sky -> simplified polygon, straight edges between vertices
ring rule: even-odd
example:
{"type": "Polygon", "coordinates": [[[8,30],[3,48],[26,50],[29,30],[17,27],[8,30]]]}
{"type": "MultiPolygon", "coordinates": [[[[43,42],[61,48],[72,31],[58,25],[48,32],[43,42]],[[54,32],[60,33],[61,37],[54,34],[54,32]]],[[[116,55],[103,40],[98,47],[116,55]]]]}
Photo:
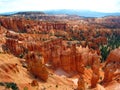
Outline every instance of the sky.
{"type": "Polygon", "coordinates": [[[48,10],[63,9],[67,9],[82,10],[86,10],[100,12],[120,12],[120,0],[0,0],[0,13],[8,12],[19,11],[41,11],[48,10]]]}

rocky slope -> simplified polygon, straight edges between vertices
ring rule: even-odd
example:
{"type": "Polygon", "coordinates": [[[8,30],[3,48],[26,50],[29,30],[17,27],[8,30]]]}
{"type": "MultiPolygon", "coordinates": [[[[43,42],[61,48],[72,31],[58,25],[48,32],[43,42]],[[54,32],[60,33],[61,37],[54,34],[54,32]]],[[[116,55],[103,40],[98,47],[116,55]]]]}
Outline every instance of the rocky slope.
{"type": "MultiPolygon", "coordinates": [[[[50,90],[56,90],[56,89],[60,90],[67,89],[72,90],[76,87],[73,82],[69,79],[65,77],[59,77],[59,76],[54,74],[53,72],[49,71],[50,74],[48,79],[47,82],[44,82],[33,76],[27,69],[23,67],[24,65],[24,61],[26,60],[17,58],[15,56],[8,54],[0,54],[0,77],[1,75],[0,80],[0,82],[11,82],[9,83],[13,82],[16,83],[19,88],[19,90],[24,90],[22,89],[28,88],[28,90],[41,90],[45,89],[50,90]],[[38,84],[35,84],[36,83],[38,84]]],[[[1,86],[0,85],[0,89],[3,90],[6,88],[1,86]]]]}

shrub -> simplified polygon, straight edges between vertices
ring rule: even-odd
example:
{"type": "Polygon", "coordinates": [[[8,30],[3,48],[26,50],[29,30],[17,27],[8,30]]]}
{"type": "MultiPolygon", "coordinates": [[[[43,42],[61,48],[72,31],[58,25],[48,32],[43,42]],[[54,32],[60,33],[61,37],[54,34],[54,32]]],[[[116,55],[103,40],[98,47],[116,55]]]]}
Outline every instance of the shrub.
{"type": "Polygon", "coordinates": [[[13,90],[19,90],[19,88],[18,88],[16,83],[10,82],[0,82],[0,86],[5,86],[7,88],[11,88],[13,90]]]}
{"type": "Polygon", "coordinates": [[[5,83],[6,88],[11,88],[13,90],[19,90],[19,88],[18,88],[16,83],[7,83],[9,82],[5,83]]]}
{"type": "Polygon", "coordinates": [[[24,56],[23,52],[22,54],[19,55],[19,58],[23,58],[24,56]]]}
{"type": "Polygon", "coordinates": [[[108,46],[104,45],[100,47],[101,54],[102,58],[101,57],[103,63],[104,60],[105,61],[110,52],[110,50],[108,46]]]}
{"type": "Polygon", "coordinates": [[[24,90],[28,90],[28,86],[27,88],[25,85],[24,90]]]}

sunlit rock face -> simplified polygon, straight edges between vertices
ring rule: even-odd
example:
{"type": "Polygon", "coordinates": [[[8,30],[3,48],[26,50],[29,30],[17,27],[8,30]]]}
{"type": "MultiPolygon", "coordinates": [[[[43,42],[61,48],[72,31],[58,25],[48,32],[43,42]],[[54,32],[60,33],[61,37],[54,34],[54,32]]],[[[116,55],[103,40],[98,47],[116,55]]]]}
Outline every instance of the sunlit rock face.
{"type": "Polygon", "coordinates": [[[7,29],[10,30],[17,32],[27,33],[25,32],[30,33],[41,33],[43,31],[44,32],[48,32],[53,29],[56,30],[66,30],[66,26],[67,27],[66,23],[62,23],[60,22],[56,23],[52,22],[36,21],[23,18],[13,17],[0,17],[0,24],[7,29]]]}
{"type": "Polygon", "coordinates": [[[17,56],[18,56],[24,52],[24,51],[23,47],[22,47],[17,39],[6,39],[6,44],[5,42],[6,47],[6,51],[10,53],[10,52],[17,56]]]}
{"type": "Polygon", "coordinates": [[[6,42],[5,34],[7,30],[8,29],[6,29],[2,26],[0,24],[0,52],[3,52],[3,48],[2,47],[6,42]]]}
{"type": "MultiPolygon", "coordinates": [[[[63,40],[60,38],[52,40],[42,43],[38,42],[33,42],[35,43],[28,41],[30,42],[25,42],[25,39],[27,38],[21,37],[24,39],[19,39],[21,38],[16,36],[19,36],[15,34],[11,34],[7,33],[7,37],[9,37],[6,41],[6,46],[10,52],[17,56],[19,56],[21,54],[25,54],[26,50],[30,51],[41,52],[42,56],[43,55],[45,62],[45,63],[49,63],[50,62],[53,66],[57,68],[61,67],[64,70],[68,72],[77,72],[82,73],[85,71],[82,71],[84,66],[89,66],[93,65],[94,61],[99,60],[100,57],[99,56],[96,51],[89,49],[88,47],[84,48],[80,46],[74,45],[76,44],[70,45],[65,45],[63,40]],[[17,39],[13,38],[15,37],[19,38],[17,39]]],[[[33,37],[31,35],[31,41],[33,37]]]]}
{"type": "Polygon", "coordinates": [[[106,64],[104,68],[104,73],[105,71],[103,83],[108,84],[113,81],[115,81],[119,83],[120,83],[120,49],[116,49],[112,51],[111,51],[107,59],[106,64]]]}
{"type": "Polygon", "coordinates": [[[40,79],[45,80],[43,81],[47,81],[48,77],[48,72],[44,64],[44,59],[40,54],[36,54],[33,52],[29,53],[26,57],[27,64],[28,66],[28,70],[34,75],[40,79]]]}
{"type": "Polygon", "coordinates": [[[78,81],[78,87],[79,89],[82,84],[82,86],[83,90],[86,90],[85,83],[89,83],[91,88],[95,88],[97,86],[100,76],[100,72],[99,74],[100,70],[100,56],[93,50],[88,49],[90,48],[83,48],[81,47],[79,52],[81,52],[80,56],[82,57],[79,57],[80,61],[76,63],[80,64],[77,66],[79,66],[78,70],[80,74],[80,77],[83,77],[84,75],[83,82],[80,78],[78,81]],[[84,68],[86,67],[91,67],[90,72],[89,69],[84,68]],[[83,83],[80,84],[81,81],[83,83]],[[89,80],[86,79],[90,78],[89,79],[89,80]],[[86,75],[87,73],[87,77],[86,75]]]}
{"type": "Polygon", "coordinates": [[[100,76],[99,70],[100,68],[100,58],[95,56],[93,58],[94,61],[91,68],[93,71],[91,82],[91,88],[95,88],[99,80],[100,76]]]}
{"type": "Polygon", "coordinates": [[[16,31],[21,30],[25,30],[25,26],[26,24],[25,23],[30,21],[20,18],[16,18],[8,17],[1,17],[0,20],[1,25],[10,30],[16,31]]]}

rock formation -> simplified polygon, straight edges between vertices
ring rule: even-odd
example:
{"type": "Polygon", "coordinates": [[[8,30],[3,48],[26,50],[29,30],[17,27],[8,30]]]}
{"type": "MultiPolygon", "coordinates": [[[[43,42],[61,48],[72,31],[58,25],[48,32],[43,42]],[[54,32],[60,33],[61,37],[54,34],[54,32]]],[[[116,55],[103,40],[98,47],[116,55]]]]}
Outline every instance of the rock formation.
{"type": "MultiPolygon", "coordinates": [[[[3,48],[4,50],[20,58],[24,59],[25,62],[26,59],[26,63],[24,62],[24,67],[28,69],[34,76],[45,81],[47,81],[48,77],[48,69],[49,69],[54,72],[58,69],[68,74],[69,77],[72,77],[72,75],[77,74],[79,75],[78,86],[78,90],[85,90],[86,88],[85,84],[87,83],[87,87],[90,86],[93,88],[99,87],[99,86],[98,82],[103,81],[102,85],[106,86],[107,84],[109,87],[108,83],[113,83],[113,81],[119,83],[120,75],[119,68],[120,60],[119,55],[120,50],[118,49],[113,50],[108,57],[104,67],[104,63],[100,64],[100,46],[103,45],[107,44],[108,40],[109,40],[109,36],[114,35],[111,33],[117,34],[119,40],[119,37],[120,33],[119,26],[119,17],[116,17],[114,20],[113,17],[105,18],[107,17],[101,18],[83,18],[75,19],[75,21],[69,18],[70,19],[59,22],[61,21],[54,22],[56,21],[43,21],[33,20],[26,18],[14,16],[10,16],[4,17],[6,16],[1,16],[0,19],[0,52],[1,52],[3,48]],[[103,77],[100,81],[101,76],[100,76],[102,71],[103,74],[102,68],[104,68],[104,80],[102,81],[103,77]],[[107,25],[112,24],[112,27],[107,25]],[[118,27],[118,28],[113,28],[114,26],[118,27]],[[111,28],[115,29],[113,31],[111,28]]],[[[7,68],[1,65],[2,69],[4,69],[5,73],[6,73],[10,70],[6,69],[8,68],[17,73],[20,71],[18,70],[13,68],[14,64],[9,65],[7,64],[7,68]]],[[[33,80],[32,85],[36,87],[40,83],[33,80]]],[[[46,15],[45,17],[49,18],[46,15]]],[[[58,88],[58,85],[55,86],[58,88]]],[[[52,73],[51,76],[52,78],[52,73]]],[[[48,80],[49,81],[52,79],[48,80]]]]}
{"type": "Polygon", "coordinates": [[[40,79],[45,80],[43,81],[47,81],[48,77],[48,72],[44,64],[44,59],[41,55],[33,53],[32,51],[31,53],[26,56],[26,60],[28,67],[27,67],[30,72],[34,75],[40,79]]]}
{"type": "Polygon", "coordinates": [[[32,43],[33,42],[28,42],[28,43],[23,41],[19,41],[19,39],[14,39],[10,38],[6,40],[6,46],[10,51],[12,53],[17,56],[22,55],[20,54],[25,54],[27,49],[29,51],[41,52],[42,56],[43,55],[45,62],[45,63],[49,63],[50,62],[53,66],[57,68],[60,67],[64,70],[68,72],[76,71],[80,73],[84,72],[82,70],[83,68],[82,67],[90,65],[91,66],[93,62],[94,58],[96,61],[95,56],[98,57],[97,53],[94,50],[93,53],[90,49],[86,48],[82,48],[81,46],[77,46],[73,44],[73,45],[69,46],[71,45],[66,46],[63,44],[63,40],[61,38],[57,39],[56,39],[42,43],[41,44],[36,42],[32,43]],[[89,57],[86,57],[87,56],[89,57]]]}
{"type": "Polygon", "coordinates": [[[41,31],[46,32],[47,32],[52,29],[59,30],[65,30],[66,28],[66,24],[64,23],[59,22],[57,23],[49,22],[39,21],[35,21],[27,19],[15,17],[0,17],[0,24],[7,29],[10,30],[17,32],[27,33],[25,32],[30,33],[41,33],[41,31]]]}
{"type": "Polygon", "coordinates": [[[99,80],[100,76],[99,70],[100,68],[100,58],[97,56],[98,57],[94,56],[93,61],[94,59],[92,66],[92,68],[91,68],[93,71],[93,73],[91,81],[91,88],[95,88],[99,80]]]}
{"type": "Polygon", "coordinates": [[[85,87],[85,82],[83,76],[81,76],[78,81],[78,86],[77,90],[86,90],[85,87]]]}
{"type": "Polygon", "coordinates": [[[120,67],[120,49],[116,49],[112,51],[111,51],[107,59],[104,70],[105,74],[104,73],[104,78],[103,83],[107,84],[115,80],[115,81],[119,82],[120,76],[120,71],[119,73],[120,67]]]}
{"type": "Polygon", "coordinates": [[[19,56],[24,53],[24,47],[23,49],[22,44],[21,46],[17,39],[6,39],[6,44],[5,42],[6,47],[6,51],[9,52],[13,53],[14,55],[19,56]]]}

